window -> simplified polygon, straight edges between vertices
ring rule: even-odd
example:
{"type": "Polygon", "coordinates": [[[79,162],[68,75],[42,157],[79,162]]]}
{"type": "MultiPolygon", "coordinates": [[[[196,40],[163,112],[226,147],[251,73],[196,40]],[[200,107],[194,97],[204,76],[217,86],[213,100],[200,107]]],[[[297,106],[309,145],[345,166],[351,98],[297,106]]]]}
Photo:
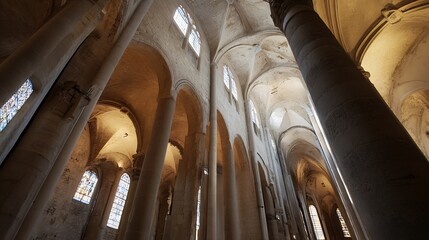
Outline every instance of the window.
{"type": "Polygon", "coordinates": [[[223,68],[223,75],[224,83],[229,93],[230,90],[233,97],[233,98],[236,102],[238,101],[238,97],[237,88],[231,69],[226,65],[224,65],[223,68]]]}
{"type": "Polygon", "coordinates": [[[130,178],[128,174],[124,173],[121,177],[117,188],[112,208],[108,219],[107,226],[112,227],[110,228],[118,229],[125,204],[130,184],[130,178]]]}
{"type": "Polygon", "coordinates": [[[175,22],[181,31],[183,35],[186,35],[189,23],[188,16],[187,12],[186,12],[182,6],[179,6],[176,10],[173,18],[175,22]]]}
{"type": "Polygon", "coordinates": [[[336,212],[336,213],[340,222],[344,237],[348,237],[350,238],[351,236],[348,229],[345,221],[339,209],[337,207],[336,212]]]}
{"type": "Polygon", "coordinates": [[[196,29],[195,25],[193,25],[193,29],[191,31],[188,42],[189,42],[192,48],[196,54],[198,57],[200,53],[201,41],[199,33],[196,29]]]}
{"type": "Polygon", "coordinates": [[[314,205],[310,205],[309,208],[310,215],[316,237],[317,240],[323,240],[325,239],[321,223],[316,209],[314,205]]]}
{"type": "Polygon", "coordinates": [[[201,186],[199,186],[197,197],[197,211],[196,228],[196,238],[194,239],[198,240],[200,226],[201,224],[201,186]]]}
{"type": "Polygon", "coordinates": [[[259,136],[260,128],[261,127],[260,124],[255,107],[252,101],[250,99],[250,104],[251,118],[253,125],[253,129],[254,127],[255,134],[259,136]]]}
{"type": "Polygon", "coordinates": [[[21,108],[33,92],[33,89],[31,81],[28,78],[24,83],[12,97],[1,107],[0,112],[0,132],[3,131],[3,130],[21,108]]]}
{"type": "Polygon", "coordinates": [[[78,187],[73,198],[74,199],[83,203],[88,204],[91,200],[95,187],[98,181],[98,178],[95,172],[90,170],[87,170],[83,175],[78,187]]]}
{"type": "Polygon", "coordinates": [[[173,17],[174,21],[177,25],[181,32],[185,37],[185,40],[187,37],[187,41],[197,56],[198,57],[199,57],[201,48],[201,38],[199,32],[198,32],[193,20],[183,7],[184,6],[179,6],[176,10],[174,15],[173,17]]]}

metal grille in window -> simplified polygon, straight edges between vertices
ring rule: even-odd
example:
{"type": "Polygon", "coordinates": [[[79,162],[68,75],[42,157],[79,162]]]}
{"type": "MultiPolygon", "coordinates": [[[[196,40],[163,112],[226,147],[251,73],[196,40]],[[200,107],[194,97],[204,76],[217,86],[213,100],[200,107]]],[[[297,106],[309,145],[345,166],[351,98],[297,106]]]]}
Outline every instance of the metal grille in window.
{"type": "Polygon", "coordinates": [[[24,83],[12,97],[1,107],[0,112],[0,132],[3,130],[21,108],[30,96],[33,91],[33,89],[32,84],[30,80],[26,80],[24,83]]]}
{"type": "Polygon", "coordinates": [[[130,184],[130,178],[128,174],[124,173],[121,177],[117,188],[113,205],[108,219],[107,226],[112,227],[110,228],[118,229],[125,204],[130,184]]]}
{"type": "Polygon", "coordinates": [[[78,187],[73,198],[74,199],[83,203],[88,204],[91,200],[91,198],[94,192],[95,187],[98,181],[98,177],[94,171],[87,170],[83,175],[78,187]]]}
{"type": "Polygon", "coordinates": [[[187,13],[182,6],[179,6],[176,10],[173,18],[175,22],[181,31],[183,35],[187,35],[186,34],[188,27],[189,24],[188,15],[187,13]]]}
{"type": "Polygon", "coordinates": [[[198,57],[200,53],[201,41],[200,36],[198,32],[195,28],[196,28],[194,24],[193,26],[193,29],[191,31],[188,42],[190,42],[189,43],[196,54],[198,57]]]}
{"type": "Polygon", "coordinates": [[[337,214],[340,222],[344,237],[351,237],[351,236],[348,229],[345,221],[339,209],[337,207],[336,212],[337,214]]]}
{"type": "Polygon", "coordinates": [[[309,208],[310,216],[312,221],[313,227],[316,237],[317,240],[324,240],[325,238],[320,220],[316,209],[314,205],[310,205],[309,208]]]}

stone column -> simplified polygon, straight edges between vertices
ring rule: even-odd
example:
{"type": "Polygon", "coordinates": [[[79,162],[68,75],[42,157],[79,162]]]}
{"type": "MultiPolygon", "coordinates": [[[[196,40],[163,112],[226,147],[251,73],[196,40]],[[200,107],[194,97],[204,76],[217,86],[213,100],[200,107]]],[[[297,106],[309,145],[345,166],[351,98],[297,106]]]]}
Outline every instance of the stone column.
{"type": "Polygon", "coordinates": [[[224,223],[225,239],[228,240],[240,240],[239,208],[238,203],[237,187],[235,169],[234,153],[229,140],[222,148],[224,152],[224,166],[223,170],[224,176],[224,196],[225,216],[224,214],[225,219],[224,223]]]}
{"type": "Polygon", "coordinates": [[[159,99],[151,137],[143,164],[135,195],[132,212],[128,224],[125,239],[150,239],[152,221],[156,206],[156,202],[158,194],[166,151],[169,140],[175,107],[175,100],[171,97],[159,99]]]}
{"type": "Polygon", "coordinates": [[[206,223],[207,240],[217,240],[217,222],[216,218],[217,212],[217,150],[217,101],[216,93],[217,85],[217,80],[216,78],[218,69],[216,64],[212,62],[210,74],[211,72],[210,81],[211,81],[210,88],[210,129],[209,152],[208,169],[209,173],[208,180],[208,191],[207,198],[208,202],[207,207],[207,225],[206,223]]]}
{"type": "Polygon", "coordinates": [[[269,186],[264,186],[263,193],[264,200],[266,212],[267,223],[269,232],[270,240],[277,240],[279,239],[278,228],[278,224],[275,211],[274,200],[270,189],[269,186]]]}
{"type": "MultiPolygon", "coordinates": [[[[94,11],[94,5],[97,13],[97,15],[92,14],[91,18],[101,18],[101,11],[106,0],[95,2],[88,0],[75,0],[67,3],[65,7],[44,25],[34,34],[18,49],[3,62],[0,66],[0,75],[4,81],[1,81],[0,90],[0,106],[2,106],[31,75],[38,69],[46,63],[46,59],[52,54],[59,50],[67,53],[67,48],[57,48],[66,40],[76,34],[77,29],[82,28],[82,25],[89,20],[89,12],[94,11]]],[[[76,48],[85,39],[83,38],[80,42],[76,43],[76,48]]]]}
{"type": "Polygon", "coordinates": [[[202,150],[204,145],[204,135],[201,133],[191,133],[185,140],[185,145],[183,155],[183,159],[179,162],[174,191],[174,197],[172,205],[172,212],[169,221],[172,223],[169,225],[170,229],[166,229],[169,233],[164,239],[194,239],[196,231],[197,199],[199,184],[198,178],[199,176],[199,168],[201,159],[204,155],[202,150]]]}
{"type": "Polygon", "coordinates": [[[427,235],[429,209],[427,205],[429,180],[429,163],[373,86],[362,74],[312,8],[302,3],[307,1],[275,1],[271,3],[274,22],[284,31],[301,70],[321,126],[355,209],[364,233],[357,239],[419,239],[427,235]]]}
{"type": "Polygon", "coordinates": [[[109,161],[102,163],[100,167],[101,171],[100,187],[93,207],[91,212],[84,236],[83,240],[99,240],[103,239],[104,234],[111,208],[112,208],[114,198],[121,174],[117,167],[113,162],[109,161]]]}
{"type": "MultiPolygon", "coordinates": [[[[38,192],[66,143],[73,145],[73,141],[67,141],[72,129],[83,129],[109,79],[145,14],[148,10],[153,0],[146,1],[142,0],[119,37],[96,76],[92,79],[82,79],[82,84],[92,86],[91,89],[82,89],[77,85],[61,85],[47,98],[30,125],[26,128],[26,134],[22,136],[19,142],[2,165],[0,171],[0,192],[0,235],[6,239],[13,239],[38,192]],[[70,99],[61,98],[71,92],[75,96],[70,99]]],[[[71,153],[61,153],[62,156],[67,156],[71,153]]]]}
{"type": "Polygon", "coordinates": [[[262,239],[269,239],[267,223],[265,216],[264,202],[259,171],[258,165],[255,153],[254,133],[253,128],[253,123],[251,119],[250,99],[245,100],[246,119],[247,125],[247,130],[249,141],[249,153],[251,166],[254,179],[254,182],[257,200],[259,213],[259,218],[261,226],[262,239]]]}
{"type": "MultiPolygon", "coordinates": [[[[30,78],[33,86],[34,91],[21,110],[2,132],[3,136],[0,139],[0,164],[1,164],[16,142],[58,77],[66,65],[75,53],[77,49],[88,36],[95,28],[102,18],[102,7],[89,0],[70,1],[60,12],[44,25],[25,43],[4,61],[0,65],[0,108],[7,101],[26,80],[30,78]]],[[[100,1],[99,4],[101,4],[106,1],[100,1]]]]}
{"type": "MultiPolygon", "coordinates": [[[[119,240],[125,239],[125,236],[127,225],[128,220],[131,213],[132,208],[138,181],[140,175],[141,169],[139,168],[134,168],[129,172],[131,183],[130,181],[130,186],[122,215],[121,220],[118,231],[117,238],[119,240]]],[[[144,157],[144,153],[139,153],[135,155],[134,156],[134,166],[139,165],[138,162],[143,162],[144,157]]]]}

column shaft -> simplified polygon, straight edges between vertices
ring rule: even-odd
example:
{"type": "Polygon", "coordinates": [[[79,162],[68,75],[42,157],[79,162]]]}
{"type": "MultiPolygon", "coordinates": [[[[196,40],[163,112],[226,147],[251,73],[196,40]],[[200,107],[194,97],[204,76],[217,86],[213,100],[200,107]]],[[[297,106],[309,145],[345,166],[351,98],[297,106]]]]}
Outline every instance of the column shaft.
{"type": "Polygon", "coordinates": [[[262,239],[269,239],[267,223],[265,215],[264,203],[260,177],[258,165],[255,153],[254,133],[253,128],[253,124],[251,118],[250,100],[246,100],[245,105],[246,113],[247,129],[249,141],[249,153],[252,171],[253,175],[256,194],[258,206],[259,216],[261,226],[262,234],[262,239]]]}
{"type": "Polygon", "coordinates": [[[175,107],[175,100],[172,98],[163,98],[159,100],[154,122],[151,138],[142,167],[140,178],[138,182],[137,188],[134,200],[134,204],[128,225],[126,235],[126,239],[150,239],[153,216],[155,212],[156,204],[161,178],[167,146],[168,145],[175,107]]]}
{"type": "Polygon", "coordinates": [[[44,25],[17,50],[0,65],[0,75],[4,81],[1,82],[0,91],[0,106],[2,106],[31,75],[45,63],[45,59],[59,46],[64,39],[69,38],[72,34],[75,28],[79,25],[86,14],[91,11],[95,3],[101,14],[101,3],[97,3],[87,0],[77,0],[69,3],[58,13],[44,25]]]}
{"type": "Polygon", "coordinates": [[[208,172],[209,170],[208,183],[208,193],[207,198],[208,202],[207,207],[207,224],[206,228],[207,232],[207,240],[217,240],[217,222],[216,218],[217,212],[217,105],[216,103],[217,99],[216,95],[217,81],[216,77],[217,65],[212,62],[210,74],[211,72],[210,99],[210,128],[209,153],[208,172]]]}
{"type": "Polygon", "coordinates": [[[0,235],[10,240],[14,237],[38,192],[52,167],[75,125],[77,129],[83,129],[92,112],[114,69],[132,38],[141,21],[148,10],[153,0],[144,1],[142,0],[110,52],[94,79],[85,79],[81,84],[93,86],[90,96],[80,96],[72,102],[59,102],[55,93],[46,100],[24,135],[5,161],[0,170],[0,182],[7,183],[0,186],[1,193],[0,198],[0,235]],[[70,104],[75,107],[68,116],[70,104]],[[65,109],[68,113],[61,112],[65,109]]]}
{"type": "Polygon", "coordinates": [[[318,118],[342,177],[365,234],[357,237],[364,239],[420,239],[426,237],[426,230],[429,226],[427,202],[429,191],[424,191],[429,185],[429,165],[425,157],[420,151],[373,86],[362,74],[319,17],[310,7],[291,1],[274,1],[272,10],[275,22],[280,23],[283,29],[299,65],[316,110],[318,118]]]}
{"type": "Polygon", "coordinates": [[[224,154],[224,178],[224,195],[225,217],[224,225],[225,237],[226,240],[239,240],[240,238],[239,210],[238,202],[237,189],[236,177],[235,170],[235,163],[233,150],[229,142],[223,146],[224,154]]]}

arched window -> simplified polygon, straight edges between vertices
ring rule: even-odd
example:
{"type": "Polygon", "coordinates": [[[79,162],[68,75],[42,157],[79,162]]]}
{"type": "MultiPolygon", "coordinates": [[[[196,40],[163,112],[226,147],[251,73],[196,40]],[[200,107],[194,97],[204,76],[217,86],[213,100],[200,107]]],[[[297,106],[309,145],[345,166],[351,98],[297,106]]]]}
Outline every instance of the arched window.
{"type": "Polygon", "coordinates": [[[223,68],[223,75],[224,83],[228,91],[231,91],[231,93],[235,101],[238,101],[238,96],[237,89],[235,81],[234,76],[230,68],[226,65],[224,65],[223,68]]]}
{"type": "Polygon", "coordinates": [[[108,219],[107,226],[112,227],[110,228],[118,229],[125,204],[130,184],[130,178],[128,174],[124,173],[121,177],[117,188],[112,208],[108,219]]]}
{"type": "Polygon", "coordinates": [[[15,94],[13,94],[11,98],[1,107],[0,112],[0,132],[3,130],[21,108],[30,96],[33,91],[32,83],[28,78],[24,83],[18,90],[15,94]]]}
{"type": "Polygon", "coordinates": [[[73,198],[74,199],[83,203],[88,204],[91,200],[94,190],[98,181],[98,178],[95,172],[90,170],[87,170],[83,175],[77,189],[73,198]]]}
{"type": "Polygon", "coordinates": [[[177,25],[181,32],[187,39],[187,41],[197,56],[198,57],[199,57],[201,48],[201,38],[199,33],[193,20],[189,14],[181,5],[176,9],[174,16],[173,17],[174,21],[177,25]]]}
{"type": "Polygon", "coordinates": [[[186,35],[189,23],[189,18],[188,14],[182,6],[179,6],[176,10],[174,15],[173,18],[175,22],[183,34],[184,35],[186,35]]]}
{"type": "Polygon", "coordinates": [[[252,101],[251,100],[249,101],[250,103],[251,118],[253,125],[253,129],[254,127],[255,134],[259,136],[260,134],[260,124],[256,110],[254,105],[252,101]]]}
{"type": "Polygon", "coordinates": [[[351,237],[351,236],[348,229],[345,221],[339,209],[337,207],[336,212],[336,213],[340,222],[344,237],[351,237]]]}
{"type": "Polygon", "coordinates": [[[196,26],[194,25],[192,25],[192,29],[190,34],[189,39],[188,41],[192,48],[196,54],[198,57],[200,53],[201,44],[201,41],[199,32],[196,30],[196,26]]]}
{"type": "Polygon", "coordinates": [[[309,208],[310,215],[316,237],[317,240],[324,240],[325,238],[320,220],[316,209],[314,205],[310,205],[309,208]]]}

